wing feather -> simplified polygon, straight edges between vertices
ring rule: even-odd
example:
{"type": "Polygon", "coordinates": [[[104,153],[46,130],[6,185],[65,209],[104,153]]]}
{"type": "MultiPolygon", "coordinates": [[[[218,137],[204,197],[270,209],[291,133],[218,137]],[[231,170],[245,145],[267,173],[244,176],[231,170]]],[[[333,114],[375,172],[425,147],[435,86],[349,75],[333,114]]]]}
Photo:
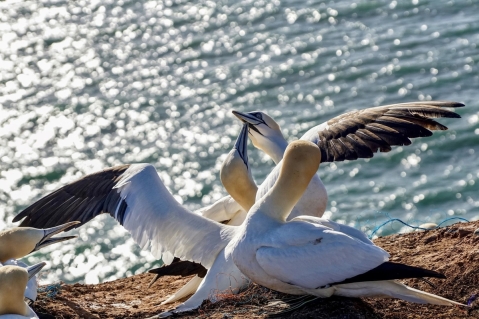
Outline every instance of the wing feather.
{"type": "Polygon", "coordinates": [[[67,185],[41,199],[23,211],[15,217],[14,221],[25,218],[20,225],[40,228],[56,226],[69,221],[78,220],[84,224],[99,214],[108,213],[124,226],[131,234],[134,240],[144,249],[149,249],[158,258],[162,257],[166,264],[175,257],[200,263],[207,268],[213,263],[219,251],[225,247],[233,231],[231,227],[217,223],[191,212],[178,203],[166,188],[152,165],[144,164],[134,164],[115,167],[85,177],[77,181],[67,185]]]}
{"type": "Polygon", "coordinates": [[[455,108],[465,106],[461,103],[445,101],[422,101],[419,102],[396,104],[365,109],[346,113],[338,116],[309,130],[301,139],[316,143],[321,150],[322,162],[353,160],[359,158],[371,158],[376,151],[386,152],[390,151],[392,146],[405,145],[411,145],[411,138],[431,136],[433,130],[447,130],[447,127],[432,119],[437,118],[461,118],[458,114],[445,108],[455,108]]]}
{"type": "Polygon", "coordinates": [[[326,225],[307,223],[295,219],[278,229],[278,233],[272,234],[270,243],[258,249],[255,257],[266,273],[284,282],[305,288],[314,289],[342,281],[366,272],[380,265],[388,260],[389,254],[375,245],[365,242],[365,238],[357,238],[335,230],[326,225]]]}
{"type": "Polygon", "coordinates": [[[102,213],[111,212],[112,204],[116,207],[120,199],[116,192],[111,192],[113,186],[117,183],[118,179],[131,165],[121,165],[115,167],[109,168],[99,172],[88,175],[72,183],[66,185],[39,200],[22,211],[12,221],[17,222],[23,219],[20,226],[42,228],[57,226],[60,220],[66,222],[78,220],[82,223],[75,225],[70,228],[75,228],[80,226],[102,213]],[[88,203],[87,207],[77,205],[84,200],[88,203]],[[68,210],[68,214],[64,213],[68,210]]]}
{"type": "Polygon", "coordinates": [[[220,250],[224,248],[228,242],[232,229],[231,227],[204,218],[188,210],[178,203],[164,185],[158,175],[155,168],[151,165],[145,164],[136,164],[131,166],[122,176],[118,183],[114,188],[119,194],[126,206],[123,217],[117,211],[115,215],[118,220],[123,220],[123,225],[142,248],[150,250],[157,258],[165,254],[170,257],[174,256],[184,260],[188,260],[200,263],[207,268],[211,266],[220,250]]]}

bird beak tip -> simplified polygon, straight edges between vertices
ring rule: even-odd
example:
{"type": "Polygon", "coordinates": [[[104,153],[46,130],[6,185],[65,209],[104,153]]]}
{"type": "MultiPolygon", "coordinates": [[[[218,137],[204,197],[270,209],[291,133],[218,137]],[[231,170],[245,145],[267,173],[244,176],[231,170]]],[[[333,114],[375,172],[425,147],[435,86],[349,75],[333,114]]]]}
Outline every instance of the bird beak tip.
{"type": "Polygon", "coordinates": [[[40,263],[30,266],[26,269],[28,273],[28,276],[29,280],[39,272],[46,264],[45,262],[40,262],[40,263]]]}

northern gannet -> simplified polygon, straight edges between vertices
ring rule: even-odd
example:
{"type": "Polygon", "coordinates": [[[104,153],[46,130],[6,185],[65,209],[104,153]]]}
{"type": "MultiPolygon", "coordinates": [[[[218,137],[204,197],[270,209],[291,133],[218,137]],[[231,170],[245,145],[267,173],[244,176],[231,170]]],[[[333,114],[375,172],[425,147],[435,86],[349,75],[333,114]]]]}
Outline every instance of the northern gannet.
{"type": "MultiPolygon", "coordinates": [[[[235,293],[249,282],[241,273],[231,260],[226,260],[224,256],[224,248],[232,237],[236,227],[218,223],[190,211],[178,203],[165,187],[153,166],[148,164],[133,164],[111,168],[98,173],[89,175],[60,189],[38,201],[15,217],[14,222],[26,217],[20,226],[35,225],[54,225],[57,220],[80,220],[82,225],[101,213],[108,213],[129,231],[136,242],[144,249],[150,249],[154,256],[161,257],[167,266],[172,261],[174,256],[187,261],[196,262],[208,270],[204,279],[197,276],[165,302],[182,298],[194,293],[187,301],[175,309],[175,313],[197,308],[206,298],[214,301],[218,298],[216,294],[225,291],[235,293]]],[[[244,125],[233,150],[228,155],[226,169],[236,166],[248,168],[246,152],[248,128],[244,125]]],[[[252,206],[257,186],[248,192],[252,197],[241,204],[252,206]]],[[[222,180],[227,178],[228,173],[224,172],[221,176],[222,180]]],[[[172,270],[181,271],[180,267],[172,270]]],[[[236,177],[231,177],[237,182],[236,177]]],[[[250,207],[244,207],[245,211],[250,207]]],[[[177,267],[176,263],[172,266],[177,267]]]]}
{"type": "MultiPolygon", "coordinates": [[[[28,268],[28,265],[16,259],[23,257],[44,247],[67,240],[74,238],[77,236],[57,237],[51,237],[80,222],[71,222],[59,226],[47,229],[39,229],[27,227],[25,228],[15,227],[10,229],[4,230],[0,232],[0,266],[20,266],[18,267],[28,268]]],[[[32,277],[28,282],[25,292],[25,297],[32,302],[36,300],[37,294],[37,282],[35,277],[32,277]]]]}
{"type": "MultiPolygon", "coordinates": [[[[223,218],[219,213],[214,220],[230,219],[228,225],[236,226],[241,225],[246,217],[246,212],[253,206],[257,190],[257,187],[253,180],[248,160],[247,150],[248,132],[248,124],[244,124],[233,148],[228,154],[223,163],[220,172],[220,179],[235,203],[238,203],[243,208],[243,212],[237,213],[232,217],[226,214],[223,218]]],[[[199,264],[186,261],[181,261],[176,257],[172,264],[150,270],[148,272],[156,274],[155,278],[151,281],[150,286],[161,276],[170,275],[178,275],[185,276],[196,275],[187,284],[160,304],[166,304],[174,302],[194,293],[207,273],[206,269],[199,264]]],[[[242,279],[234,284],[240,288],[249,282],[242,279]]],[[[203,217],[209,218],[211,214],[202,214],[203,217]]]]}
{"type": "MultiPolygon", "coordinates": [[[[26,287],[24,295],[27,304],[31,304],[32,303],[36,300],[37,296],[38,285],[37,281],[36,276],[32,276],[29,280],[26,287]]],[[[11,259],[4,262],[6,263],[0,264],[0,267],[7,266],[16,266],[21,267],[27,269],[29,266],[25,263],[21,261],[15,259],[11,259]]]]}
{"type": "Polygon", "coordinates": [[[157,259],[162,258],[165,264],[170,264],[174,257],[198,263],[209,271],[202,280],[195,294],[177,308],[178,312],[191,310],[200,306],[203,301],[208,299],[215,301],[217,297],[214,292],[229,291],[233,293],[238,291],[242,281],[246,280],[231,259],[225,259],[224,249],[233,236],[237,226],[231,226],[212,221],[189,210],[180,204],[168,190],[160,178],[154,166],[149,164],[131,164],[131,165],[111,168],[98,173],[89,175],[82,179],[65,186],[54,194],[50,194],[33,204],[34,208],[27,208],[29,213],[21,225],[55,224],[57,220],[80,220],[83,224],[102,213],[108,213],[123,226],[142,249],[149,250],[157,259]],[[81,203],[70,208],[54,200],[62,192],[71,197],[65,201],[81,203]],[[79,199],[75,196],[83,196],[83,201],[79,199]],[[237,282],[239,287],[234,289],[237,282]],[[233,268],[230,272],[224,271],[233,268]]]}
{"type": "MultiPolygon", "coordinates": [[[[368,108],[342,114],[308,130],[300,139],[310,141],[318,145],[322,153],[321,162],[327,162],[353,160],[360,158],[371,158],[376,151],[386,152],[390,151],[392,146],[411,144],[410,138],[432,136],[431,130],[447,130],[447,127],[437,122],[432,118],[461,118],[458,114],[444,108],[455,108],[465,106],[461,103],[444,101],[423,101],[408,103],[397,104],[368,108]]],[[[249,136],[255,147],[261,149],[270,156],[277,165],[273,171],[260,186],[256,196],[256,200],[264,196],[276,181],[281,166],[280,162],[288,144],[281,132],[279,125],[268,115],[259,111],[244,113],[233,110],[233,114],[243,122],[250,124],[249,136]]],[[[310,183],[303,196],[288,217],[290,219],[300,215],[322,216],[326,207],[327,199],[327,193],[321,180],[316,174],[310,183]]]]}
{"type": "Polygon", "coordinates": [[[446,278],[442,274],[421,268],[388,262],[389,254],[381,248],[376,246],[363,234],[356,229],[311,216],[302,216],[286,221],[289,213],[300,199],[318,168],[321,161],[321,152],[316,145],[308,141],[294,141],[287,147],[280,171],[275,184],[250,210],[246,219],[226,248],[226,258],[231,258],[241,271],[254,282],[274,290],[295,295],[309,294],[320,297],[328,297],[335,295],[350,297],[395,297],[412,302],[445,305],[461,304],[435,295],[411,288],[393,280],[398,279],[425,277],[446,278]]]}
{"type": "Polygon", "coordinates": [[[28,227],[15,227],[10,229],[4,230],[0,232],[0,263],[4,263],[11,259],[18,259],[49,245],[68,240],[78,236],[52,237],[55,235],[72,227],[81,223],[78,221],[72,221],[61,225],[45,229],[28,227]]]}
{"type": "MultiPolygon", "coordinates": [[[[151,247],[152,252],[158,256],[163,255],[165,260],[172,260],[174,256],[187,260],[200,263],[209,269],[195,294],[175,310],[176,313],[197,308],[204,299],[216,300],[215,293],[229,289],[233,293],[239,290],[240,285],[234,286],[238,281],[247,282],[247,280],[232,261],[231,256],[225,254],[225,248],[237,231],[245,226],[234,227],[213,222],[195,214],[182,207],[166,189],[153,166],[145,164],[135,164],[112,168],[98,173],[89,175],[78,181],[71,184],[40,200],[15,217],[15,222],[27,216],[22,225],[40,225],[47,222],[54,224],[56,220],[69,218],[64,216],[65,209],[73,220],[80,218],[84,223],[103,212],[107,212],[116,219],[130,232],[137,243],[143,248],[151,247]],[[61,195],[67,193],[66,199],[56,200],[61,195]],[[60,206],[65,200],[69,204],[60,206]]],[[[418,117],[417,121],[437,123],[426,118],[418,117]]],[[[275,170],[279,172],[280,162],[275,170]]],[[[341,126],[335,128],[340,131],[341,126]]],[[[401,132],[396,134],[402,136],[401,132]]]]}
{"type": "Polygon", "coordinates": [[[44,262],[31,266],[26,269],[18,266],[7,265],[7,266],[0,267],[0,319],[15,319],[38,318],[34,311],[24,302],[24,294],[26,285],[29,280],[45,266],[44,262]]]}

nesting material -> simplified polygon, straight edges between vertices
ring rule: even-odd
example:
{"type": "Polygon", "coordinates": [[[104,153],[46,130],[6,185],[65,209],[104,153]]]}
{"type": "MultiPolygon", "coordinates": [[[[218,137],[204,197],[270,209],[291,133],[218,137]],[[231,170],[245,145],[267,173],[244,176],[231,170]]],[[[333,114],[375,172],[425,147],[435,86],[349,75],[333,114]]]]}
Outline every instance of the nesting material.
{"type": "MultiPolygon", "coordinates": [[[[479,221],[468,223],[462,223],[426,232],[414,232],[406,234],[386,236],[374,240],[374,243],[390,252],[392,261],[426,268],[442,272],[448,277],[444,280],[434,279],[429,280],[434,286],[420,280],[414,279],[401,281],[410,286],[460,302],[472,304],[470,308],[421,305],[393,299],[367,299],[335,298],[321,299],[305,302],[305,306],[290,313],[281,313],[278,318],[419,318],[429,319],[464,318],[479,318],[479,301],[473,297],[479,293],[479,278],[477,270],[479,266],[479,237],[472,231],[459,237],[460,229],[479,229],[479,221]],[[432,235],[436,237],[425,245],[424,239],[432,235]]],[[[48,314],[58,318],[145,318],[175,307],[180,302],[162,306],[160,302],[187,282],[191,278],[171,277],[162,277],[152,288],[147,288],[154,274],[142,274],[131,277],[96,285],[63,285],[54,299],[47,297],[48,291],[41,292],[33,307],[37,313],[48,314]]],[[[287,310],[287,303],[293,298],[293,307],[298,306],[294,301],[295,296],[281,294],[253,284],[241,295],[224,294],[225,300],[215,304],[205,302],[199,310],[188,313],[181,318],[265,318],[271,314],[287,310]]],[[[307,300],[299,300],[300,304],[307,300]]]]}

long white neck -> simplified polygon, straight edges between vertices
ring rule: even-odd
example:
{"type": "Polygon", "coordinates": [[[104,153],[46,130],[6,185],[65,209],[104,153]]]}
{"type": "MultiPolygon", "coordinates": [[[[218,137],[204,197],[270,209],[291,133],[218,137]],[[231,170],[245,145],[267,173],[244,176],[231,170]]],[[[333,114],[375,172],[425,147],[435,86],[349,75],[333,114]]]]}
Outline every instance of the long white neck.
{"type": "Polygon", "coordinates": [[[237,150],[233,149],[226,158],[220,171],[220,178],[225,188],[232,198],[247,212],[254,204],[257,190],[257,186],[252,178],[250,170],[246,167],[237,150]]]}
{"type": "Polygon", "coordinates": [[[291,211],[303,194],[312,178],[318,169],[321,158],[321,154],[318,147],[314,143],[303,141],[295,141],[290,144],[286,150],[279,176],[275,184],[265,196],[261,200],[260,206],[258,210],[272,218],[281,222],[284,222],[291,211]]]}
{"type": "Polygon", "coordinates": [[[280,132],[279,134],[274,136],[270,137],[270,143],[267,143],[269,144],[263,146],[263,150],[272,158],[276,165],[277,164],[283,159],[284,153],[288,145],[288,143],[284,138],[280,132]]]}

